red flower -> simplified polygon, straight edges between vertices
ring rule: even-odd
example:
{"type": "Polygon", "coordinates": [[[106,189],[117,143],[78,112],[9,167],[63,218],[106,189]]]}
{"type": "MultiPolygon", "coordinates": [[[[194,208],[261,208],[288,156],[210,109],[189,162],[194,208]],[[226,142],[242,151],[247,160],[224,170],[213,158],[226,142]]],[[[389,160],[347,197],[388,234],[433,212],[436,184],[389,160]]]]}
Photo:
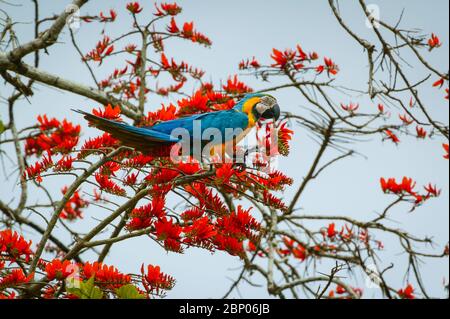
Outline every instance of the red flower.
{"type": "Polygon", "coordinates": [[[79,154],[78,157],[80,158],[84,158],[89,155],[105,148],[112,148],[117,146],[119,142],[118,140],[114,138],[108,133],[104,133],[103,135],[89,140],[85,142],[81,149],[82,150],[79,154]]]}
{"type": "Polygon", "coordinates": [[[109,289],[115,289],[128,284],[131,282],[131,276],[120,273],[114,266],[108,266],[98,262],[91,263],[87,262],[82,266],[82,271],[81,273],[84,279],[89,279],[95,276],[95,280],[96,284],[109,289]]]}
{"type": "Polygon", "coordinates": [[[339,71],[339,67],[330,59],[325,57],[324,60],[325,65],[321,65],[316,68],[316,72],[319,74],[323,73],[326,70],[328,74],[328,76],[333,75],[337,75],[339,71]]]}
{"type": "Polygon", "coordinates": [[[137,173],[130,173],[125,179],[123,183],[127,186],[133,186],[137,183],[137,179],[138,175],[137,173]]]}
{"type": "Polygon", "coordinates": [[[448,159],[447,160],[449,159],[449,144],[443,144],[444,151],[447,153],[444,155],[444,159],[448,159]]]}
{"type": "Polygon", "coordinates": [[[192,162],[178,164],[177,169],[181,171],[184,175],[193,175],[200,172],[201,171],[201,167],[199,163],[193,160],[192,161],[192,162]]]}
{"type": "Polygon", "coordinates": [[[143,9],[138,2],[131,2],[127,4],[126,9],[132,13],[133,14],[139,14],[143,9]]]}
{"type": "Polygon", "coordinates": [[[175,225],[171,219],[163,218],[156,223],[155,224],[155,232],[158,240],[163,240],[167,250],[172,251],[178,252],[181,250],[180,241],[180,235],[183,229],[179,225],[175,225]]]}
{"type": "Polygon", "coordinates": [[[114,50],[114,45],[111,45],[111,39],[107,36],[105,36],[102,40],[98,42],[95,49],[94,49],[90,52],[84,57],[84,60],[87,61],[91,60],[97,62],[102,63],[104,58],[110,55],[114,50]]]}
{"type": "Polygon", "coordinates": [[[192,38],[194,35],[194,22],[189,22],[191,23],[186,22],[183,26],[183,28],[182,33],[183,37],[188,38],[192,38]]]}
{"type": "Polygon", "coordinates": [[[114,10],[110,10],[110,16],[105,16],[103,12],[100,12],[99,17],[100,15],[100,21],[103,22],[113,22],[115,21],[117,16],[117,12],[114,10]]]}
{"type": "Polygon", "coordinates": [[[187,243],[193,242],[194,243],[203,243],[217,235],[218,231],[215,228],[210,222],[209,217],[204,217],[194,221],[192,225],[184,228],[184,232],[189,239],[187,243]]]}
{"type": "Polygon", "coordinates": [[[382,104],[378,104],[378,109],[380,113],[384,113],[385,109],[384,105],[382,104]]]}
{"type": "Polygon", "coordinates": [[[424,187],[428,194],[427,197],[431,196],[438,197],[440,196],[441,192],[441,190],[437,189],[437,187],[432,185],[431,182],[430,184],[424,187]]]}
{"type": "Polygon", "coordinates": [[[20,285],[25,284],[31,281],[34,277],[34,273],[33,273],[28,276],[25,275],[22,269],[14,269],[8,274],[0,279],[0,290],[2,290],[5,288],[12,287],[16,287],[20,285]]]}
{"type": "Polygon", "coordinates": [[[239,205],[237,212],[233,212],[229,215],[223,216],[217,220],[217,228],[220,229],[221,233],[231,236],[239,238],[249,238],[253,237],[253,231],[260,231],[261,225],[250,213],[251,209],[245,210],[239,205]]]}
{"type": "Polygon", "coordinates": [[[263,196],[264,202],[265,202],[267,206],[277,209],[281,210],[282,212],[286,212],[288,211],[288,207],[284,204],[282,200],[274,196],[274,195],[267,191],[264,191],[263,196]]]}
{"type": "Polygon", "coordinates": [[[25,172],[24,175],[29,179],[33,179],[35,178],[38,183],[41,183],[42,181],[41,173],[45,172],[47,170],[52,166],[53,166],[53,161],[50,152],[48,152],[47,156],[44,156],[41,162],[38,162],[31,166],[27,167],[25,172]]]}
{"type": "Polygon", "coordinates": [[[229,253],[230,255],[235,256],[243,256],[245,252],[243,246],[243,242],[239,241],[238,239],[233,237],[225,236],[219,234],[215,237],[214,241],[215,245],[216,245],[218,250],[225,251],[229,253]]]}
{"type": "Polygon", "coordinates": [[[182,12],[182,8],[180,7],[175,3],[162,3],[160,8],[159,8],[155,2],[155,8],[156,6],[157,13],[154,15],[160,17],[168,15],[174,16],[177,15],[182,12]]]}
{"type": "Polygon", "coordinates": [[[97,173],[96,175],[95,173],[95,178],[97,182],[100,186],[100,189],[109,193],[114,194],[120,196],[125,196],[126,194],[125,190],[120,187],[109,178],[108,176],[97,173]]]}
{"type": "Polygon", "coordinates": [[[16,232],[14,232],[10,229],[5,229],[7,230],[0,231],[0,256],[4,253],[8,256],[12,258],[12,260],[20,259],[24,258],[27,262],[33,253],[30,248],[32,243],[31,241],[27,242],[23,237],[16,232]]]}
{"type": "Polygon", "coordinates": [[[236,95],[249,93],[253,92],[253,89],[249,87],[244,83],[238,80],[238,78],[236,74],[234,77],[230,78],[227,80],[227,84],[223,86],[223,88],[226,93],[236,95]]]}
{"type": "Polygon", "coordinates": [[[280,252],[285,255],[289,255],[291,254],[296,258],[302,261],[306,260],[307,256],[308,256],[308,252],[306,248],[300,244],[297,244],[294,240],[287,238],[283,238],[283,241],[287,248],[287,250],[281,250],[280,252]]]}
{"type": "Polygon", "coordinates": [[[189,114],[202,113],[210,111],[208,104],[208,97],[204,96],[202,92],[201,91],[197,91],[191,98],[181,99],[183,100],[178,101],[179,110],[177,115],[180,116],[189,114]]]}
{"type": "Polygon", "coordinates": [[[286,50],[283,52],[278,50],[274,48],[271,57],[275,62],[272,66],[273,67],[277,67],[282,69],[286,67],[288,63],[289,63],[295,59],[296,53],[295,51],[290,50],[286,50]]]}
{"type": "Polygon", "coordinates": [[[60,122],[55,118],[52,118],[50,121],[47,116],[47,115],[43,114],[45,115],[39,115],[37,118],[38,121],[40,125],[40,130],[42,131],[46,131],[58,128],[60,126],[60,122]]]}
{"type": "Polygon", "coordinates": [[[162,219],[166,214],[164,209],[165,205],[165,199],[162,197],[154,197],[151,203],[141,207],[133,209],[130,215],[131,221],[127,225],[127,230],[135,230],[144,229],[149,227],[153,224],[153,219],[162,219]]]}
{"type": "Polygon", "coordinates": [[[400,120],[407,126],[413,123],[415,121],[412,119],[408,118],[406,114],[404,115],[399,115],[400,120]]]}
{"type": "Polygon", "coordinates": [[[293,131],[287,128],[287,122],[283,122],[277,131],[278,139],[278,149],[279,153],[283,156],[288,156],[290,152],[290,147],[289,143],[292,139],[293,131]]]}
{"type": "Polygon", "coordinates": [[[329,225],[327,229],[327,234],[328,238],[332,239],[333,238],[337,235],[337,232],[335,228],[335,223],[333,223],[329,225]]]}
{"type": "Polygon", "coordinates": [[[383,132],[387,135],[387,138],[391,140],[393,143],[398,144],[400,143],[400,140],[391,130],[387,129],[383,132]]]}
{"type": "MultiPolygon", "coordinates": [[[[67,202],[60,216],[63,220],[64,219],[71,221],[75,220],[79,218],[83,218],[82,213],[82,209],[87,207],[88,206],[88,202],[82,199],[78,191],[76,191],[73,195],[67,202]]],[[[67,186],[62,189],[62,194],[66,194],[67,190],[67,186]]]]}
{"type": "Polygon", "coordinates": [[[199,203],[199,208],[212,211],[216,214],[220,216],[224,215],[229,214],[229,210],[226,207],[224,203],[221,199],[219,195],[214,194],[213,190],[207,188],[204,183],[198,184],[199,183],[191,185],[185,186],[186,191],[190,193],[190,194],[198,199],[199,203]]]}
{"type": "Polygon", "coordinates": [[[438,48],[442,46],[442,44],[438,36],[436,36],[433,32],[429,40],[428,41],[429,50],[431,51],[436,48],[438,48]]]}
{"type": "Polygon", "coordinates": [[[359,108],[359,104],[355,104],[351,103],[347,105],[341,104],[341,108],[346,111],[350,113],[352,113],[356,112],[359,108]]]}
{"type": "Polygon", "coordinates": [[[129,53],[133,53],[136,50],[137,46],[133,44],[131,44],[127,45],[124,49],[125,51],[129,53]]]}
{"type": "Polygon", "coordinates": [[[31,155],[35,154],[39,155],[46,151],[52,151],[52,153],[61,153],[66,154],[72,151],[73,149],[78,143],[81,127],[80,125],[75,126],[70,122],[65,119],[61,122],[55,119],[49,120],[46,115],[37,117],[37,119],[40,125],[40,129],[41,133],[35,137],[29,138],[26,140],[25,151],[27,155],[31,155]]]}
{"type": "Polygon", "coordinates": [[[136,168],[141,168],[152,162],[155,159],[151,156],[146,155],[140,154],[127,160],[124,165],[125,167],[136,168]]]}
{"type": "Polygon", "coordinates": [[[48,280],[64,280],[70,276],[73,272],[74,269],[72,268],[73,264],[70,261],[66,260],[62,261],[59,259],[54,259],[54,260],[48,263],[45,267],[45,269],[48,280]]]}
{"type": "Polygon", "coordinates": [[[219,168],[216,171],[216,177],[215,182],[217,185],[228,184],[233,176],[237,174],[237,173],[233,168],[233,164],[227,163],[229,164],[224,164],[219,168]]]}
{"type": "Polygon", "coordinates": [[[415,299],[414,293],[414,289],[412,285],[410,284],[408,284],[406,288],[402,289],[401,288],[398,292],[398,295],[403,299],[415,299]]]}
{"type": "Polygon", "coordinates": [[[279,171],[275,171],[268,174],[268,179],[260,179],[259,181],[271,190],[283,190],[286,185],[291,186],[294,182],[292,178],[287,177],[286,175],[279,171]]]}
{"type": "Polygon", "coordinates": [[[425,139],[426,138],[428,134],[426,130],[423,128],[419,126],[416,127],[417,137],[423,139],[425,139]]]}
{"type": "Polygon", "coordinates": [[[433,87],[437,87],[442,88],[442,87],[444,84],[444,78],[442,78],[440,79],[433,84],[433,87]]]}
{"type": "Polygon", "coordinates": [[[381,178],[380,181],[383,192],[387,193],[390,192],[396,194],[407,193],[413,195],[417,194],[413,190],[416,185],[416,183],[410,178],[404,177],[401,183],[397,183],[395,179],[396,178],[389,178],[387,181],[385,178],[381,178]]]}
{"type": "Polygon", "coordinates": [[[167,28],[168,32],[173,34],[177,34],[181,31],[180,30],[177,25],[174,17],[173,19],[172,17],[170,25],[167,28]]]}
{"type": "Polygon", "coordinates": [[[240,70],[246,70],[250,68],[250,67],[256,69],[260,68],[261,66],[259,62],[257,61],[255,57],[253,57],[252,60],[248,60],[248,58],[245,62],[244,60],[240,62],[239,67],[240,70]]]}
{"type": "Polygon", "coordinates": [[[99,117],[100,117],[111,120],[120,121],[121,121],[120,116],[121,113],[120,106],[116,105],[118,106],[112,107],[109,103],[105,108],[105,110],[97,109],[99,110],[95,109],[93,110],[93,114],[99,117]]]}
{"type": "Polygon", "coordinates": [[[54,169],[55,171],[62,172],[68,171],[72,170],[74,158],[70,156],[63,156],[57,163],[54,169]]]}
{"type": "Polygon", "coordinates": [[[141,268],[142,277],[142,281],[143,285],[148,293],[154,293],[159,294],[161,290],[170,290],[174,287],[175,283],[175,279],[168,275],[161,272],[160,266],[147,265],[147,272],[146,272],[143,264],[141,268]]]}

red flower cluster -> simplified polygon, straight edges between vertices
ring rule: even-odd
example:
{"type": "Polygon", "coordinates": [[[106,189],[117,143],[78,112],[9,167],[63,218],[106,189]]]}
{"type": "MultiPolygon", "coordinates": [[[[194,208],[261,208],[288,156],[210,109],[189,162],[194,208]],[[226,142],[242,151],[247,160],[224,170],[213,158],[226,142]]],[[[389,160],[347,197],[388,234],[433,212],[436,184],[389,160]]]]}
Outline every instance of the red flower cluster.
{"type": "Polygon", "coordinates": [[[185,23],[181,32],[181,36],[187,39],[190,39],[192,42],[201,44],[207,46],[211,46],[212,42],[208,37],[201,33],[195,30],[194,26],[194,22],[189,22],[191,23],[185,23]]]}
{"type": "Polygon", "coordinates": [[[180,252],[182,251],[181,246],[181,237],[182,228],[171,220],[167,218],[162,218],[155,223],[155,234],[158,240],[164,241],[165,248],[169,251],[180,252]]]}
{"type": "Polygon", "coordinates": [[[31,241],[27,242],[23,237],[16,232],[14,232],[10,229],[5,229],[7,230],[0,231],[0,254],[2,258],[5,253],[6,257],[14,261],[18,259],[25,259],[25,261],[28,261],[33,253],[31,250],[31,241]]]}
{"type": "Polygon", "coordinates": [[[224,91],[229,94],[236,95],[240,95],[249,93],[253,92],[253,89],[249,87],[244,83],[238,80],[238,78],[236,74],[234,77],[230,78],[227,80],[227,84],[223,86],[224,91]]]}
{"type": "Polygon", "coordinates": [[[30,179],[35,179],[37,183],[41,183],[42,181],[41,173],[45,172],[46,171],[51,167],[54,165],[50,152],[50,150],[46,156],[44,155],[41,161],[34,164],[26,168],[26,170],[24,173],[24,177],[30,179]]]}
{"type": "Polygon", "coordinates": [[[428,41],[429,50],[431,51],[436,48],[438,48],[442,46],[442,44],[438,36],[433,33],[432,34],[429,40],[428,41]]]}
{"type": "Polygon", "coordinates": [[[181,13],[182,12],[182,8],[180,7],[175,3],[162,3],[159,8],[158,6],[155,2],[155,6],[157,11],[155,14],[155,16],[161,17],[170,15],[171,16],[175,16],[181,13]]]}
{"type": "MultiPolygon", "coordinates": [[[[179,100],[178,103],[179,109],[175,116],[175,117],[179,117],[193,114],[209,112],[220,110],[225,110],[233,108],[235,104],[234,100],[232,98],[222,94],[211,91],[198,90],[192,97],[179,100]]],[[[238,82],[236,85],[240,85],[238,82]]],[[[231,85],[229,88],[232,89],[231,85]]]]}
{"type": "Polygon", "coordinates": [[[12,270],[1,277],[0,278],[0,290],[3,290],[7,288],[15,288],[24,284],[26,284],[30,282],[34,277],[34,273],[27,276],[26,275],[22,269],[14,269],[12,270]]]}
{"type": "MultiPolygon", "coordinates": [[[[331,298],[346,299],[351,299],[352,297],[345,287],[342,286],[338,284],[335,290],[331,290],[328,295],[330,299],[331,298]]],[[[362,289],[358,288],[353,288],[352,286],[352,290],[360,296],[362,296],[363,292],[362,289]]]]}
{"type": "MultiPolygon", "coordinates": [[[[88,206],[88,202],[81,198],[81,196],[77,190],[70,199],[69,199],[64,207],[63,211],[61,213],[60,217],[67,220],[72,221],[83,217],[82,214],[82,209],[86,208],[88,206]]],[[[66,193],[68,189],[69,188],[65,187],[61,190],[63,194],[67,194],[66,193]]]]}
{"type": "Polygon", "coordinates": [[[283,238],[283,242],[286,247],[286,249],[279,249],[280,254],[284,255],[285,256],[293,255],[295,258],[300,260],[301,261],[305,261],[308,256],[308,251],[304,246],[289,238],[284,237],[286,238],[283,238]]]}
{"type": "Polygon", "coordinates": [[[290,152],[290,147],[289,143],[292,139],[292,137],[294,133],[295,132],[287,128],[287,122],[283,122],[277,131],[278,135],[278,150],[280,155],[284,156],[288,156],[290,152]]]}
{"type": "Polygon", "coordinates": [[[261,66],[261,64],[257,61],[255,57],[253,57],[252,60],[247,59],[240,62],[239,67],[240,70],[247,70],[251,68],[256,69],[260,68],[261,66]]]}
{"type": "Polygon", "coordinates": [[[305,62],[310,62],[314,60],[318,59],[318,54],[314,52],[307,55],[299,45],[298,45],[295,51],[290,49],[283,51],[278,50],[273,48],[273,52],[271,56],[275,63],[271,65],[276,68],[285,69],[291,67],[296,70],[302,70],[305,66],[305,62]]]}
{"type": "Polygon", "coordinates": [[[139,14],[143,9],[138,2],[131,2],[126,5],[126,9],[133,14],[139,14]]]}
{"type": "Polygon", "coordinates": [[[109,12],[109,16],[107,16],[102,12],[101,11],[99,15],[100,19],[100,22],[106,23],[109,22],[114,22],[116,20],[117,16],[117,12],[114,10],[110,10],[109,12]]]}
{"type": "Polygon", "coordinates": [[[131,275],[122,274],[119,270],[113,266],[108,266],[104,264],[97,262],[91,263],[87,262],[81,266],[81,277],[84,279],[89,279],[95,276],[95,281],[98,285],[107,289],[115,289],[127,284],[131,283],[131,275]]]}
{"type": "Polygon", "coordinates": [[[385,178],[381,178],[380,181],[383,192],[388,193],[392,193],[401,196],[412,196],[415,200],[416,205],[420,204],[432,197],[436,197],[440,196],[440,191],[434,186],[430,184],[424,188],[427,192],[427,194],[421,195],[414,190],[416,183],[410,178],[404,177],[401,183],[397,183],[395,178],[390,178],[386,180],[385,178]]]}
{"type": "Polygon", "coordinates": [[[165,203],[165,199],[158,197],[154,197],[151,203],[141,207],[134,209],[130,215],[130,221],[127,225],[127,229],[131,231],[136,230],[144,229],[150,227],[153,223],[154,219],[158,220],[163,218],[166,214],[164,209],[165,203]]]}
{"type": "Polygon", "coordinates": [[[325,70],[327,72],[328,76],[333,75],[337,75],[339,71],[339,69],[338,65],[334,63],[331,59],[325,57],[324,60],[325,65],[321,65],[317,67],[316,71],[318,74],[322,74],[325,70]]]}
{"type": "Polygon", "coordinates": [[[443,144],[444,151],[447,153],[444,155],[444,159],[450,160],[449,159],[449,144],[443,144]]]}
{"type": "Polygon", "coordinates": [[[67,260],[62,261],[59,259],[55,259],[45,265],[45,270],[48,280],[52,281],[53,280],[64,280],[74,273],[75,268],[73,263],[67,260]]]}
{"type": "Polygon", "coordinates": [[[124,196],[126,195],[126,191],[110,179],[111,178],[106,175],[102,175],[104,174],[97,173],[96,175],[95,173],[95,178],[100,187],[101,190],[118,196],[124,196]]]}
{"type": "Polygon", "coordinates": [[[173,58],[169,61],[165,53],[161,53],[161,61],[162,69],[170,73],[175,81],[179,82],[178,84],[167,89],[168,91],[175,92],[182,88],[187,79],[184,77],[183,73],[187,73],[191,75],[195,79],[201,79],[205,73],[205,72],[197,68],[190,66],[185,62],[183,61],[179,64],[175,62],[173,58]]]}
{"type": "Polygon", "coordinates": [[[66,154],[72,151],[78,143],[81,127],[78,125],[74,125],[65,119],[61,122],[54,118],[49,120],[46,115],[37,117],[40,132],[35,136],[27,139],[25,145],[25,151],[27,155],[31,155],[35,154],[39,155],[46,151],[50,151],[54,154],[59,153],[66,154]]]}
{"type": "Polygon", "coordinates": [[[391,130],[387,129],[383,132],[386,134],[386,138],[391,140],[393,143],[398,144],[400,143],[400,140],[395,133],[394,134],[391,130]]]}
{"type": "Polygon", "coordinates": [[[104,110],[100,109],[95,109],[91,112],[96,116],[111,120],[117,121],[121,121],[120,117],[121,113],[120,106],[116,105],[118,106],[112,107],[109,103],[105,108],[104,110]]]}
{"type": "Polygon", "coordinates": [[[410,284],[409,284],[405,287],[407,288],[403,288],[399,290],[398,291],[398,295],[403,299],[415,299],[414,293],[414,289],[412,285],[410,284]]]}
{"type": "Polygon", "coordinates": [[[350,113],[354,113],[359,109],[360,105],[355,103],[351,103],[347,105],[341,104],[341,108],[345,111],[349,112],[350,113]]]}
{"type": "Polygon", "coordinates": [[[84,144],[81,149],[81,151],[78,155],[78,158],[82,159],[92,154],[105,149],[109,149],[117,147],[119,143],[119,141],[111,136],[109,133],[104,133],[104,134],[98,137],[91,139],[87,140],[84,144]]]}
{"type": "Polygon", "coordinates": [[[105,58],[112,54],[114,50],[114,45],[111,44],[111,39],[107,36],[105,36],[102,40],[97,43],[96,48],[87,54],[84,58],[85,61],[91,61],[98,62],[102,64],[104,58],[105,58]]]}
{"type": "Polygon", "coordinates": [[[400,120],[404,123],[403,124],[407,126],[412,124],[414,121],[414,120],[410,118],[405,114],[403,115],[399,115],[400,120]]]}
{"type": "Polygon", "coordinates": [[[417,137],[417,138],[421,139],[425,139],[428,135],[427,131],[422,127],[418,126],[416,127],[417,137]]]}
{"type": "Polygon", "coordinates": [[[147,265],[147,270],[145,273],[145,268],[143,264],[141,268],[142,279],[142,283],[146,290],[150,294],[159,294],[161,290],[170,290],[174,287],[175,283],[175,279],[172,277],[162,272],[159,266],[147,265]]]}

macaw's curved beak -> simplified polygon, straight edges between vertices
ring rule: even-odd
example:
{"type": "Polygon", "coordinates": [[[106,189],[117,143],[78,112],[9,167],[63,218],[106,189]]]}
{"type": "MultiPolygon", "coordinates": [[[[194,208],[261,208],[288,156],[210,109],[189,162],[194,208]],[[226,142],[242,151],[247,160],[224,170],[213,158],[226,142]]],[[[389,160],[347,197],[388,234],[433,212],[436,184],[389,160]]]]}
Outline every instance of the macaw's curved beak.
{"type": "Polygon", "coordinates": [[[281,110],[278,104],[275,104],[273,107],[267,110],[262,114],[262,118],[266,119],[273,119],[277,122],[280,117],[281,113],[281,110]]]}

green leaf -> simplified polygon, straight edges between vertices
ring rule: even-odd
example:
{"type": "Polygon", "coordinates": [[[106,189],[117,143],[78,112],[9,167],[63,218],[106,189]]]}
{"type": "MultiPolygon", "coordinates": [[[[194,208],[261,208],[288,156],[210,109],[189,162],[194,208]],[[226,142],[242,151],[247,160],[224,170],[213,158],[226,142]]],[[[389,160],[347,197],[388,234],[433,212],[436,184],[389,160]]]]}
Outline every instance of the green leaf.
{"type": "Polygon", "coordinates": [[[0,136],[6,129],[3,122],[0,120],[0,136]]]}
{"type": "Polygon", "coordinates": [[[130,284],[129,284],[116,289],[116,293],[119,299],[144,299],[145,297],[144,295],[140,294],[138,290],[134,285],[130,284]]]}
{"type": "Polygon", "coordinates": [[[93,275],[88,281],[84,282],[79,280],[74,279],[66,282],[66,290],[67,292],[76,296],[82,299],[103,299],[103,293],[99,287],[95,286],[95,278],[93,275]]]}

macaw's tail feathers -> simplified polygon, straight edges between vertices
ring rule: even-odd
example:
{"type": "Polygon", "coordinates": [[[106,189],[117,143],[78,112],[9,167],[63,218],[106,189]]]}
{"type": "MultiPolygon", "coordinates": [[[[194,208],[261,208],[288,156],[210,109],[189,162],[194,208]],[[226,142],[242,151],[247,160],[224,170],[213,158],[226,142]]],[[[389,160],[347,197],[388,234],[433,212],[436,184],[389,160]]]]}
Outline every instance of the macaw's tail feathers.
{"type": "Polygon", "coordinates": [[[79,110],[74,110],[74,111],[83,115],[86,120],[90,122],[91,125],[103,131],[110,133],[115,138],[121,141],[123,145],[129,146],[143,152],[152,152],[153,149],[163,146],[169,146],[179,141],[167,134],[166,134],[147,128],[142,128],[136,127],[123,123],[102,118],[92,114],[79,110]]]}

